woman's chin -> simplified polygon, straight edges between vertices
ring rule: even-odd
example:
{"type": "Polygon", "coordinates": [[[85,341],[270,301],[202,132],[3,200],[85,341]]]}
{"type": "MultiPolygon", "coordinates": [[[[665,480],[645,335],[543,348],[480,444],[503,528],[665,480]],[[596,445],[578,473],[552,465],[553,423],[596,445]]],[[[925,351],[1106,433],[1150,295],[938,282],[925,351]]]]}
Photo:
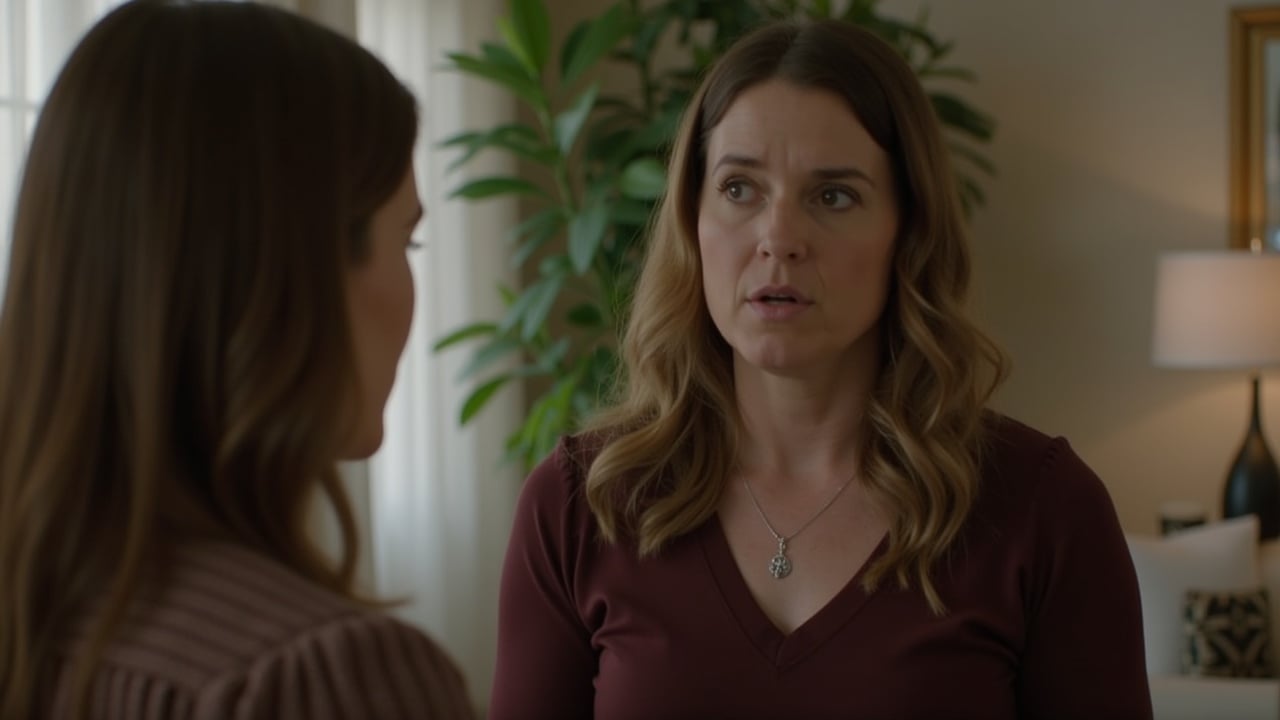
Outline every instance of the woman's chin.
{"type": "Polygon", "coordinates": [[[360,428],[353,440],[346,444],[346,450],[340,455],[339,460],[346,461],[357,461],[366,459],[372,456],[382,445],[384,434],[382,422],[380,420],[375,427],[360,428]]]}
{"type": "Polygon", "coordinates": [[[786,342],[776,338],[767,338],[744,347],[737,352],[739,362],[745,364],[747,368],[772,374],[790,374],[809,364],[812,360],[812,353],[806,352],[794,342],[786,342]]]}

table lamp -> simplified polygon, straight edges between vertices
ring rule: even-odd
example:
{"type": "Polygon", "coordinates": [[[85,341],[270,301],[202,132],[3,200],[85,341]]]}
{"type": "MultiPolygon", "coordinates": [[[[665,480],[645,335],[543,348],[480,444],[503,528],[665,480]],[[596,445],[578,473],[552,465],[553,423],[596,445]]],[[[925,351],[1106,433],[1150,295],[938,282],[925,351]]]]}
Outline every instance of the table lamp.
{"type": "Polygon", "coordinates": [[[1167,253],[1159,257],[1156,282],[1152,362],[1161,367],[1193,369],[1237,369],[1250,371],[1252,386],[1252,410],[1247,434],[1227,476],[1223,497],[1223,518],[1252,514],[1258,515],[1263,540],[1280,536],[1280,473],[1262,434],[1260,412],[1260,369],[1280,364],[1280,253],[1260,252],[1256,242],[1253,250],[1192,251],[1167,253]]]}

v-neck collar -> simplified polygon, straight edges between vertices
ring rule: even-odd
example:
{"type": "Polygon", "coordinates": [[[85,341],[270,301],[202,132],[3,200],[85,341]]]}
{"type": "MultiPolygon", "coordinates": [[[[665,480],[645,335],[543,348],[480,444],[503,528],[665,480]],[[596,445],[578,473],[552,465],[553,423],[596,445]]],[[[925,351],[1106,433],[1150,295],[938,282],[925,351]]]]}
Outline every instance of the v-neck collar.
{"type": "Polygon", "coordinates": [[[700,536],[700,543],[710,572],[725,604],[752,645],[779,671],[784,671],[802,660],[833,636],[859,612],[869,599],[860,582],[866,568],[883,554],[887,546],[887,535],[883,537],[864,563],[841,590],[824,606],[789,634],[784,634],[769,618],[759,605],[737,566],[718,516],[713,516],[700,536]]]}

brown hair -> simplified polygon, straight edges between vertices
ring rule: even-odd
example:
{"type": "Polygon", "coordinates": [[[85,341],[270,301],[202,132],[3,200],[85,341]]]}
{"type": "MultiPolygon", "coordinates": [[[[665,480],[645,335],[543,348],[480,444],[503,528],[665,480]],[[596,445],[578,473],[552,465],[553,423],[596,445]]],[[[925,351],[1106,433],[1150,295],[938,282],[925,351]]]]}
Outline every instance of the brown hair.
{"type": "Polygon", "coordinates": [[[844,99],[891,161],[901,214],[894,250],[891,286],[883,318],[882,365],[868,409],[869,437],[863,438],[862,478],[890,517],[889,549],[863,576],[869,590],[890,572],[905,586],[915,577],[937,613],[944,609],[929,579],[930,569],[956,538],[977,494],[986,402],[1005,373],[1004,355],[967,318],[964,307],[971,269],[965,227],[947,147],[930,103],[913,71],[895,50],[868,31],[842,21],[778,22],[767,25],[735,43],[706,76],[679,127],[670,162],[669,184],[653,228],[621,346],[625,380],[615,404],[592,420],[590,428],[605,444],[588,473],[587,496],[607,540],[633,533],[641,554],[654,554],[668,541],[702,524],[715,512],[728,477],[734,470],[742,434],[735,404],[731,350],[713,325],[704,299],[696,228],[708,136],[742,91],[773,78],[831,92],[844,99]]]}
{"type": "Polygon", "coordinates": [[[5,589],[0,595],[0,716],[29,717],[40,705],[32,689],[45,682],[66,621],[92,597],[104,596],[79,673],[82,685],[136,590],[160,559],[161,539],[191,524],[254,546],[323,586],[350,593],[355,554],[353,517],[335,472],[335,448],[347,443],[358,387],[344,292],[345,272],[367,258],[366,225],[407,172],[418,127],[414,98],[373,55],[333,31],[287,12],[249,3],[140,0],[112,11],[85,35],[63,68],[38,119],[17,200],[10,271],[0,325],[0,557],[5,589]],[[335,507],[344,539],[337,566],[310,542],[304,529],[307,500],[318,487],[335,507]]]}

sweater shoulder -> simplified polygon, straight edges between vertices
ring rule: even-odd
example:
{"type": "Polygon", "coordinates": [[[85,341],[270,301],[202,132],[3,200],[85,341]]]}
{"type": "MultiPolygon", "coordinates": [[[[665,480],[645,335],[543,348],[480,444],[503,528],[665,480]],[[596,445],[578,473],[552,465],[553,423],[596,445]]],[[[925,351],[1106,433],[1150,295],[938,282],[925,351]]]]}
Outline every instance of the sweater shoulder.
{"type": "Polygon", "coordinates": [[[1112,501],[1102,481],[1089,465],[1079,456],[1064,436],[1052,436],[1012,418],[994,414],[990,417],[982,464],[983,497],[989,502],[1004,506],[1007,511],[1023,514],[1046,514],[1061,515],[1065,512],[1079,513],[1086,517],[1097,515],[1115,515],[1112,501]]]}
{"type": "MultiPolygon", "coordinates": [[[[164,577],[137,597],[105,649],[90,685],[106,688],[128,686],[131,692],[112,694],[102,717],[151,718],[149,708],[163,697],[174,712],[163,717],[240,717],[252,707],[261,712],[248,717],[306,717],[288,709],[325,699],[355,708],[379,698],[418,697],[425,691],[450,706],[465,702],[462,679],[448,655],[418,629],[317,585],[277,561],[235,543],[193,540],[173,547],[164,577]]],[[[54,685],[55,704],[68,694],[78,655],[84,651],[90,619],[86,617],[65,647],[54,685]]],[[[368,717],[410,717],[386,708],[368,717]]],[[[466,717],[453,712],[441,717],[466,717]]]]}

